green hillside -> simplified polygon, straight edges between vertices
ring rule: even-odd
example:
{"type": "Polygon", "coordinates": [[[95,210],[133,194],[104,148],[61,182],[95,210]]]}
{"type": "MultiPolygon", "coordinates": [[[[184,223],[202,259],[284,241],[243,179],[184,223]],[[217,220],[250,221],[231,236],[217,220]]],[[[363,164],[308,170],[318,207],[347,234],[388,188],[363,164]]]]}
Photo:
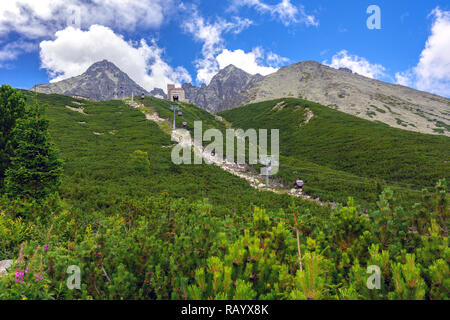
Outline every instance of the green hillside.
{"type": "MultiPolygon", "coordinates": [[[[176,124],[177,128],[181,128],[183,121],[187,123],[186,129],[193,132],[194,126],[194,121],[202,121],[202,126],[203,130],[214,128],[222,131],[226,129],[224,124],[216,119],[214,115],[192,104],[188,103],[184,103],[180,102],[175,104],[179,107],[179,111],[182,111],[182,116],[178,116],[178,112],[176,115],[176,124]]],[[[147,106],[152,107],[159,115],[161,117],[165,119],[170,119],[170,123],[172,124],[173,116],[173,112],[170,108],[174,103],[172,102],[152,97],[146,97],[143,101],[139,101],[147,106]]]]}
{"type": "Polygon", "coordinates": [[[431,187],[441,178],[450,178],[450,141],[448,137],[421,134],[389,127],[386,125],[361,119],[312,102],[298,99],[282,99],[253,104],[219,113],[237,128],[253,128],[280,129],[281,170],[278,176],[284,183],[289,184],[298,176],[304,177],[307,186],[306,191],[326,199],[334,198],[341,199],[338,193],[351,194],[372,203],[381,187],[391,186],[408,199],[415,200],[423,187],[431,187]],[[308,109],[315,115],[304,125],[308,109]]]}
{"type": "MultiPolygon", "coordinates": [[[[50,135],[64,163],[61,187],[57,193],[42,198],[12,197],[4,193],[0,198],[0,260],[14,259],[12,271],[0,277],[0,299],[62,299],[135,300],[166,299],[306,300],[389,299],[448,299],[450,273],[448,240],[449,216],[446,180],[439,181],[436,187],[415,195],[417,204],[412,206],[409,186],[403,192],[375,185],[376,172],[382,172],[382,166],[370,161],[370,156],[349,147],[371,149],[369,144],[380,144],[394,153],[404,177],[388,171],[381,177],[407,183],[416,182],[406,167],[417,165],[431,175],[423,185],[431,185],[436,177],[445,177],[449,171],[446,162],[435,168],[436,157],[449,155],[445,140],[438,141],[445,146],[434,147],[435,137],[418,135],[403,136],[403,132],[343,115],[311,103],[293,99],[281,110],[272,110],[276,102],[268,102],[223,113],[234,127],[281,128],[282,169],[277,179],[291,181],[295,170],[303,176],[308,168],[311,173],[306,191],[347,203],[334,208],[287,195],[255,190],[247,182],[212,165],[174,165],[171,160],[171,141],[166,127],[147,120],[140,110],[131,108],[122,101],[91,102],[58,95],[36,95],[24,90],[28,107],[36,102],[47,107],[45,116],[50,120],[50,135]],[[377,134],[396,138],[409,137],[419,140],[402,148],[411,161],[396,153],[391,144],[377,140],[377,134]],[[382,285],[378,291],[367,288],[367,266],[379,266],[382,285]],[[80,287],[68,287],[69,268],[74,266],[81,271],[80,287]],[[316,115],[307,125],[298,126],[306,116],[304,107],[295,108],[299,104],[307,105],[316,115]],[[316,150],[324,159],[315,154],[308,157],[294,148],[301,143],[305,150],[316,150]],[[428,147],[426,163],[420,164],[417,154],[428,147]],[[319,128],[325,132],[318,139],[324,146],[315,143],[312,138],[319,128]],[[370,129],[369,139],[358,130],[365,127],[370,129]],[[357,159],[345,157],[340,148],[352,153],[357,159]],[[370,186],[366,189],[361,187],[362,179],[370,186]],[[303,140],[296,137],[299,132],[305,133],[303,140]],[[331,152],[341,152],[342,160],[331,152]],[[347,138],[342,131],[354,133],[347,138]],[[355,198],[345,199],[354,192],[355,198]],[[315,129],[308,134],[310,124],[315,129]],[[288,135],[283,128],[291,129],[288,135]]],[[[176,122],[186,121],[190,130],[194,120],[204,120],[204,129],[215,127],[224,131],[225,125],[210,114],[190,104],[180,104],[183,114],[176,122]]],[[[144,111],[155,110],[162,118],[172,118],[169,102],[146,97],[144,111]]]]}
{"type": "MultiPolygon", "coordinates": [[[[247,182],[212,165],[191,165],[175,166],[171,160],[171,148],[174,144],[170,140],[170,136],[162,131],[154,122],[146,120],[143,114],[120,101],[92,102],[56,95],[38,95],[38,102],[47,105],[46,115],[51,121],[50,132],[65,162],[61,196],[86,211],[101,210],[112,211],[109,208],[126,198],[138,198],[166,193],[171,197],[192,200],[201,200],[206,197],[216,206],[217,211],[224,215],[234,212],[245,212],[255,205],[276,209],[288,206],[290,197],[258,192],[249,186],[247,182]],[[147,166],[145,158],[140,165],[131,159],[137,150],[147,153],[144,157],[148,157],[149,167],[141,170],[147,166]],[[236,190],[242,195],[237,201],[225,195],[236,190]],[[85,114],[70,110],[65,106],[82,107],[85,114]],[[84,104],[80,106],[73,101],[84,104]]],[[[181,104],[182,118],[177,116],[177,125],[181,126],[182,121],[188,122],[188,127],[193,128],[193,120],[202,120],[204,130],[213,127],[224,128],[223,124],[215,120],[214,116],[193,105],[181,104]]],[[[146,98],[145,104],[157,110],[161,117],[173,119],[173,112],[169,108],[171,103],[155,98],[146,98]]],[[[28,104],[34,103],[33,94],[26,92],[28,104]]]]}

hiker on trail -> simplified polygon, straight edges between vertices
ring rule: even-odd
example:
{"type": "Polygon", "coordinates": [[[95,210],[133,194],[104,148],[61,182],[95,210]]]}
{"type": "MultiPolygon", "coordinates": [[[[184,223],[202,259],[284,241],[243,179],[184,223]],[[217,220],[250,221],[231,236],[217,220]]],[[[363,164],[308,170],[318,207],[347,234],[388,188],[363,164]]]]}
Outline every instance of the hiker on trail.
{"type": "Polygon", "coordinates": [[[301,189],[302,191],[304,184],[303,180],[299,179],[297,179],[294,184],[294,188],[297,189],[301,189]]]}

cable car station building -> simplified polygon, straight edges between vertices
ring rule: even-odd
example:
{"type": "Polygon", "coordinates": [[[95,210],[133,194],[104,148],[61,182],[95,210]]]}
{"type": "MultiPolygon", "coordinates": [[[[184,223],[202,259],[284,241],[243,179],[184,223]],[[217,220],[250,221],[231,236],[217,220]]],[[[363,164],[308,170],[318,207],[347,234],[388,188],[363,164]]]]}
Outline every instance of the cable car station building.
{"type": "Polygon", "coordinates": [[[185,92],[183,88],[176,88],[175,85],[171,84],[168,84],[167,89],[168,87],[168,99],[169,101],[178,102],[188,102],[190,101],[185,98],[185,92]]]}

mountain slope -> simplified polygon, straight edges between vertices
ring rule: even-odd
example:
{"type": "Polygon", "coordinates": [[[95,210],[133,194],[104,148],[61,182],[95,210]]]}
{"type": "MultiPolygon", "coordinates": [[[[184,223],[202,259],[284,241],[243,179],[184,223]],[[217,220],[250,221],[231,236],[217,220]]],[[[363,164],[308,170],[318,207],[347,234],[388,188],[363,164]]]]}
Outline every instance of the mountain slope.
{"type": "Polygon", "coordinates": [[[332,194],[340,199],[340,194],[349,194],[349,190],[367,200],[377,195],[376,188],[377,181],[384,186],[388,185],[415,190],[420,194],[422,187],[432,187],[440,178],[450,179],[450,137],[423,134],[392,128],[386,125],[365,120],[306,100],[287,98],[253,104],[218,113],[237,128],[280,129],[280,151],[281,155],[279,179],[285,184],[291,184],[297,176],[306,177],[307,185],[313,185],[313,190],[308,190],[325,200],[332,194]],[[329,172],[331,168],[340,172],[329,172]]]}
{"type": "MultiPolygon", "coordinates": [[[[106,101],[102,102],[86,101],[56,94],[37,94],[38,103],[47,105],[46,114],[50,121],[50,132],[64,162],[64,174],[60,194],[66,201],[85,212],[99,211],[112,213],[119,210],[118,204],[125,199],[142,199],[151,195],[166,193],[172,198],[184,198],[190,201],[202,201],[205,197],[214,205],[216,214],[223,216],[235,213],[248,213],[252,205],[259,205],[276,210],[281,207],[287,208],[290,203],[289,196],[257,191],[244,180],[232,175],[213,165],[173,165],[171,155],[173,143],[170,136],[162,130],[153,122],[147,120],[141,112],[126,105],[121,101],[106,101]],[[138,150],[147,153],[148,164],[142,159],[136,158],[138,150]],[[238,201],[231,196],[235,191],[241,195],[238,201]],[[78,108],[80,112],[76,112],[73,108],[78,108]]],[[[183,118],[177,118],[177,126],[181,120],[188,122],[188,128],[192,127],[194,120],[204,120],[204,129],[211,127],[221,128],[225,127],[210,114],[198,107],[188,104],[180,104],[183,112],[183,118]]],[[[148,97],[143,101],[158,111],[161,117],[172,118],[173,113],[169,108],[172,103],[155,98],[148,97]]],[[[27,104],[34,104],[34,93],[26,91],[27,104]]],[[[295,201],[304,206],[314,208],[315,204],[299,199],[295,201]]]]}
{"type": "MultiPolygon", "coordinates": [[[[351,195],[360,203],[368,206],[374,203],[380,192],[377,182],[383,186],[391,186],[396,192],[398,198],[410,204],[420,200],[420,191],[422,186],[431,186],[440,178],[447,177],[450,171],[449,164],[445,159],[450,159],[448,138],[414,133],[371,122],[313,103],[296,99],[287,99],[286,106],[276,101],[268,101],[220,113],[237,128],[281,128],[281,172],[274,178],[288,189],[298,174],[307,181],[305,192],[326,201],[344,202],[351,195]]],[[[120,101],[93,102],[74,99],[66,96],[38,94],[38,102],[47,104],[52,134],[66,162],[66,173],[63,194],[84,208],[108,208],[120,197],[139,197],[151,193],[167,192],[176,197],[182,196],[195,200],[207,197],[222,210],[244,212],[250,203],[270,208],[278,206],[284,208],[288,198],[275,195],[260,194],[245,182],[213,166],[176,166],[172,164],[170,155],[172,143],[167,135],[138,111],[126,106],[120,101]],[[151,166],[149,174],[134,173],[127,163],[135,150],[141,150],[148,153],[151,166]],[[243,196],[236,203],[228,201],[230,194],[234,194],[238,188],[243,196]],[[80,113],[66,107],[80,108],[79,103],[83,103],[80,113]]],[[[192,130],[194,120],[203,120],[203,129],[216,128],[223,132],[226,126],[209,113],[191,104],[179,103],[184,116],[176,118],[178,128],[184,120],[192,130]]],[[[147,96],[143,103],[158,113],[160,117],[171,120],[174,114],[170,109],[171,102],[147,96]]],[[[28,92],[29,103],[33,103],[32,93],[28,92]]],[[[260,172],[256,165],[255,172],[260,172]]]]}
{"type": "Polygon", "coordinates": [[[260,74],[253,75],[249,74],[242,70],[232,65],[229,65],[214,76],[209,85],[204,85],[201,87],[196,87],[191,84],[184,84],[183,86],[186,96],[191,102],[212,113],[215,113],[241,104],[246,98],[240,93],[264,78],[260,74]]]}
{"type": "MultiPolygon", "coordinates": [[[[450,99],[398,85],[395,85],[364,77],[354,73],[347,69],[338,70],[312,61],[307,61],[284,67],[256,83],[245,92],[247,103],[252,103],[287,97],[303,98],[368,120],[383,122],[393,127],[425,133],[450,135],[450,99]]],[[[235,103],[235,107],[240,105],[235,103]]]]}
{"type": "MultiPolygon", "coordinates": [[[[446,185],[443,181],[433,193],[425,195],[422,203],[402,209],[388,190],[381,195],[378,210],[363,210],[350,199],[345,207],[329,208],[285,196],[252,190],[245,182],[212,166],[174,166],[170,160],[170,137],[153,122],[146,120],[143,114],[119,101],[92,102],[59,95],[38,95],[38,103],[47,105],[51,134],[65,160],[64,180],[59,194],[40,201],[10,199],[6,196],[0,197],[1,223],[0,259],[19,261],[16,267],[0,277],[0,299],[94,300],[245,299],[265,300],[310,299],[338,300],[359,299],[448,299],[448,254],[446,185]],[[373,294],[366,286],[366,266],[370,265],[380,260],[386,268],[382,289],[373,294]],[[79,291],[60,284],[66,282],[68,264],[79,266],[84,280],[79,291]],[[14,271],[30,269],[22,284],[14,280],[14,271]],[[306,272],[313,273],[314,283],[306,288],[304,283],[306,272]],[[34,275],[38,272],[45,281],[36,281],[34,275]],[[410,278],[407,270],[414,270],[410,278]]],[[[261,104],[261,110],[246,110],[271,113],[275,122],[287,121],[294,132],[299,119],[304,129],[316,121],[325,122],[329,120],[314,105],[296,108],[288,100],[284,103],[261,104]]],[[[196,110],[194,105],[183,111],[189,121],[207,114],[196,110]]],[[[164,110],[168,107],[159,99],[144,99],[152,108],[164,110]]],[[[34,103],[33,93],[27,92],[28,104],[34,103]]],[[[212,125],[215,118],[207,115],[212,125]]],[[[340,117],[335,111],[330,114],[340,117]]],[[[330,126],[339,124],[331,121],[330,126]]]]}
{"type": "Polygon", "coordinates": [[[67,95],[72,96],[78,96],[95,100],[100,101],[115,99],[131,96],[133,92],[135,96],[143,93],[150,94],[144,89],[135,83],[127,74],[123,72],[111,62],[104,60],[94,64],[88,68],[86,72],[81,75],[55,83],[37,85],[30,90],[35,90],[40,93],[50,93],[67,95]]]}

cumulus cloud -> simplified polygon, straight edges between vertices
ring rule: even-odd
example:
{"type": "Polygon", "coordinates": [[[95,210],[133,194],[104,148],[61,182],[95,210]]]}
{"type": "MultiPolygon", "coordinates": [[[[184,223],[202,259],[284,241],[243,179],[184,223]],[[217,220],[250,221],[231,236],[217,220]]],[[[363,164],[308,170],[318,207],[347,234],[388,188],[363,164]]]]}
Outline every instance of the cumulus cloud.
{"type": "Polygon", "coordinates": [[[302,23],[308,26],[318,26],[319,23],[315,16],[307,14],[303,5],[297,6],[293,5],[290,0],[282,0],[280,3],[272,5],[266,3],[260,0],[232,0],[232,4],[231,9],[235,10],[240,7],[245,6],[254,8],[259,12],[263,14],[267,13],[271,15],[272,17],[277,18],[286,26],[296,23],[302,23]]]}
{"type": "Polygon", "coordinates": [[[191,81],[191,77],[185,69],[180,67],[174,69],[162,59],[163,51],[153,40],[149,45],[145,40],[135,43],[125,41],[122,36],[116,34],[108,27],[97,25],[93,25],[86,31],[69,27],[55,33],[55,39],[41,42],[40,47],[40,55],[43,68],[47,69],[53,82],[58,81],[81,74],[93,63],[106,59],[110,61],[126,73],[137,83],[147,90],[151,90],[156,87],[165,89],[168,83],[174,83],[178,84],[185,81],[191,81]]]}
{"type": "Polygon", "coordinates": [[[221,70],[231,64],[251,74],[256,74],[267,75],[276,72],[279,66],[289,61],[289,59],[280,56],[272,52],[265,54],[263,48],[258,47],[247,53],[240,49],[232,51],[225,49],[216,57],[216,59],[221,70]]]}
{"type": "Polygon", "coordinates": [[[230,33],[238,34],[253,23],[248,19],[242,19],[238,17],[234,17],[232,21],[227,21],[223,19],[219,19],[213,23],[206,21],[193,7],[191,17],[184,22],[183,25],[184,30],[192,35],[196,41],[203,43],[202,50],[202,58],[197,60],[195,63],[197,71],[197,81],[203,83],[209,84],[212,78],[220,69],[216,57],[224,48],[224,43],[223,34],[232,32],[230,33]]]}
{"type": "Polygon", "coordinates": [[[56,31],[71,26],[82,27],[86,28],[94,24],[99,24],[122,30],[133,30],[138,26],[148,28],[157,28],[163,23],[165,12],[172,8],[173,0],[55,0],[9,0],[0,2],[0,35],[16,32],[30,39],[40,38],[51,35],[56,31]]]}
{"type": "Polygon", "coordinates": [[[447,96],[450,96],[450,11],[444,11],[437,8],[432,11],[433,23],[431,33],[426,43],[425,48],[421,53],[418,65],[414,69],[416,86],[419,90],[423,90],[447,96]]]}
{"type": "Polygon", "coordinates": [[[431,12],[430,16],[433,20],[430,35],[426,42],[425,47],[421,53],[418,64],[414,67],[402,72],[398,72],[395,76],[397,84],[414,87],[420,90],[429,92],[448,97],[450,96],[450,11],[444,11],[437,7],[431,12]]]}
{"type": "MultiPolygon", "coordinates": [[[[88,28],[92,25],[97,24],[105,25],[114,29],[132,31],[138,28],[157,28],[164,22],[165,13],[169,10],[173,11],[173,0],[54,0],[9,0],[0,2],[0,37],[6,39],[9,34],[17,35],[24,43],[34,43],[34,48],[38,48],[39,41],[53,37],[56,31],[65,29],[70,26],[77,28],[88,28]]],[[[28,52],[27,47],[13,47],[6,45],[0,48],[1,55],[5,61],[14,59],[23,52],[28,52]]],[[[5,66],[0,63],[0,67],[5,66]]]]}
{"type": "Polygon", "coordinates": [[[354,72],[367,77],[372,78],[379,78],[385,76],[385,69],[382,65],[378,64],[373,64],[363,57],[360,57],[356,55],[349,54],[346,50],[342,50],[333,56],[330,64],[328,64],[326,60],[322,63],[324,64],[337,69],[342,68],[346,68],[350,69],[354,72]]]}

